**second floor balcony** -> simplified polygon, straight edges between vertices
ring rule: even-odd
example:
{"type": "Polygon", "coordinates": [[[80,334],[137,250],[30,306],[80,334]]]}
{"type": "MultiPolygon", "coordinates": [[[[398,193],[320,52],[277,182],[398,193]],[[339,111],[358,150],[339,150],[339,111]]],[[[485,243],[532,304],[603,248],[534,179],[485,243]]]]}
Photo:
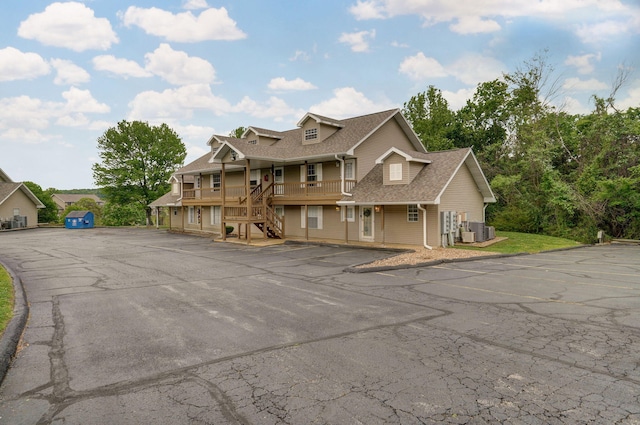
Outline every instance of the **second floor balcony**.
{"type": "MultiPolygon", "coordinates": [[[[316,198],[337,198],[341,196],[343,191],[341,180],[324,180],[320,181],[293,182],[277,183],[273,183],[267,195],[270,196],[295,199],[316,198]]],[[[216,188],[195,188],[183,189],[183,200],[221,201],[223,191],[221,187],[216,188]]],[[[247,191],[245,186],[226,186],[224,191],[226,200],[237,201],[241,201],[247,197],[247,191]]],[[[344,192],[349,193],[356,184],[356,180],[344,180],[344,192]]]]}

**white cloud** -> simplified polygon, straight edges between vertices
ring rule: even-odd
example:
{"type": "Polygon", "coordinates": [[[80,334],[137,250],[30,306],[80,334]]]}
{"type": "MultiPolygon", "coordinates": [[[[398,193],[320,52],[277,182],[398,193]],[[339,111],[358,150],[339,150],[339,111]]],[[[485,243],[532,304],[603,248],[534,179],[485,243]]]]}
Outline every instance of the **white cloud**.
{"type": "Polygon", "coordinates": [[[435,59],[430,57],[426,57],[421,51],[418,54],[405,58],[400,65],[399,72],[406,75],[411,79],[417,81],[421,81],[433,78],[447,77],[447,74],[443,66],[435,59]]]}
{"type": "Polygon", "coordinates": [[[596,54],[588,54],[577,56],[569,55],[563,64],[571,66],[575,66],[580,74],[591,74],[594,70],[594,66],[592,62],[593,60],[597,61],[601,61],[601,52],[596,54]]]}
{"type": "Polygon", "coordinates": [[[146,70],[134,61],[116,57],[112,55],[101,55],[93,58],[93,65],[95,70],[102,71],[106,71],[123,77],[124,78],[132,77],[137,78],[149,77],[154,74],[146,70]]]}
{"type": "Polygon", "coordinates": [[[620,109],[627,109],[632,107],[637,108],[640,104],[640,79],[636,79],[631,85],[628,91],[627,97],[617,102],[616,103],[616,107],[620,109]]]}
{"type": "Polygon", "coordinates": [[[38,132],[48,129],[52,120],[58,125],[79,127],[89,127],[91,123],[84,114],[107,113],[111,110],[108,105],[96,101],[88,90],[81,90],[73,87],[61,94],[65,102],[42,101],[41,99],[24,96],[0,99],[0,130],[7,138],[24,137],[24,139],[16,139],[21,142],[30,143],[40,142],[49,139],[53,136],[44,136],[38,132]],[[39,137],[38,141],[34,137],[39,137]]]}
{"type": "Polygon", "coordinates": [[[619,0],[541,0],[537,1],[525,0],[494,0],[488,1],[466,0],[453,1],[439,0],[360,0],[348,10],[357,20],[378,19],[386,19],[404,15],[414,15],[422,17],[424,25],[434,25],[439,23],[456,22],[449,26],[452,31],[465,34],[496,31],[500,28],[496,18],[508,20],[521,17],[529,17],[549,21],[562,21],[568,24],[567,28],[571,29],[586,42],[593,42],[612,36],[640,32],[640,12],[634,2],[624,3],[619,0]]]}
{"type": "Polygon", "coordinates": [[[54,80],[55,85],[74,85],[89,82],[91,77],[89,73],[84,69],[76,65],[72,61],[61,59],[51,59],[51,65],[58,71],[54,80]]]}
{"type": "Polygon", "coordinates": [[[93,10],[81,3],[75,2],[56,3],[48,5],[43,12],[30,15],[27,19],[21,22],[18,31],[18,35],[23,38],[36,40],[45,45],[67,48],[79,52],[91,49],[106,50],[110,48],[112,44],[118,43],[118,38],[108,19],[95,17],[93,10]]]}
{"type": "Polygon", "coordinates": [[[206,1],[207,0],[187,0],[183,1],[183,8],[189,10],[205,9],[209,7],[206,1]]]}
{"type": "Polygon", "coordinates": [[[283,121],[285,117],[289,116],[298,117],[305,113],[302,111],[288,106],[284,100],[273,96],[265,103],[260,103],[246,96],[237,104],[233,108],[234,112],[246,113],[254,117],[261,118],[270,118],[277,122],[283,121]]]}
{"type": "Polygon", "coordinates": [[[337,118],[345,118],[394,108],[398,106],[386,100],[376,102],[367,98],[364,94],[351,87],[337,88],[333,92],[334,96],[330,99],[324,101],[310,107],[308,111],[337,118]]]}
{"type": "Polygon", "coordinates": [[[481,82],[493,80],[502,76],[503,71],[506,67],[501,62],[493,58],[478,54],[472,53],[463,55],[452,64],[445,66],[445,72],[452,74],[459,80],[466,84],[472,85],[476,85],[481,82]]]}
{"type": "Polygon", "coordinates": [[[455,92],[444,90],[442,92],[442,96],[447,100],[450,109],[455,111],[460,109],[466,105],[467,100],[472,99],[476,89],[475,87],[473,88],[466,88],[460,89],[455,92]]]}
{"type": "Polygon", "coordinates": [[[145,69],[159,76],[174,85],[184,85],[206,83],[212,83],[215,79],[215,68],[207,61],[198,57],[189,57],[186,52],[173,50],[168,44],[162,43],[154,52],[145,54],[146,65],[145,69]]]}
{"type": "Polygon", "coordinates": [[[365,52],[369,51],[369,40],[374,39],[376,34],[375,29],[370,31],[363,31],[352,33],[342,33],[339,38],[339,42],[347,44],[351,46],[351,50],[355,52],[365,52]]]}
{"type": "Polygon", "coordinates": [[[316,89],[318,88],[311,83],[305,81],[300,78],[297,78],[293,80],[287,80],[283,77],[272,78],[268,85],[268,89],[275,91],[303,91],[316,89]]]}
{"type": "Polygon", "coordinates": [[[567,96],[562,99],[561,104],[555,105],[558,110],[572,114],[587,114],[591,112],[589,107],[585,106],[578,100],[569,96],[567,96]]]}
{"type": "Polygon", "coordinates": [[[608,84],[601,82],[594,78],[587,80],[581,80],[580,78],[572,77],[573,78],[568,78],[563,82],[562,88],[566,90],[579,91],[594,91],[608,89],[608,84]]]}
{"type": "Polygon", "coordinates": [[[0,50],[0,81],[9,81],[25,79],[30,80],[50,73],[50,66],[41,56],[35,53],[27,52],[26,53],[12,47],[7,47],[0,50]]]}
{"type": "Polygon", "coordinates": [[[130,111],[128,119],[153,121],[170,119],[187,119],[192,117],[195,110],[207,110],[218,116],[231,111],[231,106],[226,99],[213,95],[209,84],[193,84],[171,89],[167,89],[161,92],[151,91],[145,91],[140,93],[129,103],[130,111]]]}
{"type": "Polygon", "coordinates": [[[491,19],[483,19],[478,16],[461,16],[455,24],[451,24],[449,27],[453,32],[461,34],[466,34],[489,33],[499,31],[501,28],[497,22],[491,19]]]}
{"type": "Polygon", "coordinates": [[[298,50],[294,53],[294,55],[288,60],[292,61],[296,61],[300,60],[303,61],[307,61],[310,59],[310,55],[304,51],[298,50]]]}
{"type": "Polygon", "coordinates": [[[148,9],[130,6],[122,16],[123,24],[128,27],[134,25],[143,29],[146,33],[165,38],[170,41],[183,42],[196,42],[208,40],[237,40],[246,38],[246,34],[236,27],[236,22],[229,17],[227,10],[223,7],[219,9],[212,8],[204,10],[199,16],[195,16],[190,11],[176,14],[154,7],[148,9]]]}
{"type": "Polygon", "coordinates": [[[418,54],[405,58],[400,65],[399,72],[407,76],[412,80],[419,82],[424,82],[431,79],[452,76],[464,83],[470,85],[475,85],[480,82],[493,80],[502,76],[502,70],[506,68],[501,62],[493,58],[474,53],[470,53],[463,55],[454,62],[448,65],[442,65],[435,58],[427,57],[421,51],[418,54]]]}
{"type": "Polygon", "coordinates": [[[15,127],[4,130],[0,130],[0,139],[11,140],[22,143],[27,144],[39,144],[54,138],[54,136],[44,134],[37,130],[33,129],[21,128],[15,127]]]}
{"type": "Polygon", "coordinates": [[[358,20],[379,19],[383,19],[385,16],[383,7],[378,2],[374,1],[364,1],[358,0],[356,4],[349,9],[350,13],[358,20]]]}
{"type": "Polygon", "coordinates": [[[62,93],[62,97],[67,101],[62,110],[69,113],[74,113],[78,112],[83,113],[106,113],[110,112],[110,108],[107,104],[98,102],[92,95],[89,90],[81,90],[75,87],[71,87],[69,90],[62,93]]]}

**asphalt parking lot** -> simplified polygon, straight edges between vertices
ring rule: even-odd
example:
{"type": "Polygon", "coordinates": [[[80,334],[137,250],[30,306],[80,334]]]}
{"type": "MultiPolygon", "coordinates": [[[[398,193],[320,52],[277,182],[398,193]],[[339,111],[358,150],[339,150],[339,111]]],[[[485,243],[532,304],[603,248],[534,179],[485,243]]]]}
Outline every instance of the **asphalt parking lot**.
{"type": "Polygon", "coordinates": [[[597,246],[543,254],[485,259],[371,273],[345,273],[349,266],[388,256],[389,252],[340,246],[286,245],[251,247],[145,229],[41,229],[0,234],[0,260],[21,278],[31,309],[22,347],[0,388],[0,423],[13,424],[421,424],[425,423],[640,424],[640,246],[597,246]]]}

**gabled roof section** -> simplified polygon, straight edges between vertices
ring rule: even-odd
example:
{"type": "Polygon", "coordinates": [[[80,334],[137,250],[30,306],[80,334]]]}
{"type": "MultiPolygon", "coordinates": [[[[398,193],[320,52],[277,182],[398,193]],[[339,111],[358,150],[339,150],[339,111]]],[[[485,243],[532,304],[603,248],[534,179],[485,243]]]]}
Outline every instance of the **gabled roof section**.
{"type": "Polygon", "coordinates": [[[13,183],[13,181],[0,167],[0,182],[13,183]]]}
{"type": "Polygon", "coordinates": [[[33,193],[24,183],[18,183],[12,182],[8,183],[4,182],[0,182],[0,205],[6,201],[16,192],[20,190],[31,200],[38,209],[46,207],[33,193]]]}
{"type": "Polygon", "coordinates": [[[210,157],[211,159],[212,153],[208,152],[197,159],[179,169],[175,171],[174,175],[189,174],[199,174],[200,172],[204,172],[212,170],[214,168],[209,162],[210,157]]]}
{"type": "Polygon", "coordinates": [[[308,119],[312,119],[318,123],[336,127],[339,128],[345,127],[341,120],[331,118],[308,112],[296,125],[301,128],[308,119]]]}
{"type": "Polygon", "coordinates": [[[423,152],[418,152],[414,151],[406,152],[399,149],[395,147],[392,147],[382,155],[376,159],[375,164],[381,164],[391,155],[395,153],[403,157],[410,162],[415,162],[427,164],[431,163],[431,161],[425,157],[428,155],[423,152]]]}
{"type": "Polygon", "coordinates": [[[426,153],[424,147],[417,136],[401,113],[399,109],[394,109],[341,120],[337,120],[308,113],[299,124],[304,123],[304,119],[317,119],[340,128],[320,143],[302,145],[302,128],[283,131],[266,130],[255,127],[248,127],[264,135],[278,139],[271,145],[250,144],[248,140],[222,136],[212,136],[223,143],[220,147],[212,156],[210,163],[220,162],[230,150],[234,150],[238,155],[238,159],[253,159],[276,160],[284,163],[303,160],[311,158],[332,157],[336,155],[354,155],[355,149],[389,121],[393,120],[397,122],[412,145],[416,153],[410,156],[417,158],[417,153],[426,153]]]}
{"type": "Polygon", "coordinates": [[[149,204],[149,207],[167,207],[180,206],[182,205],[180,195],[175,195],[170,191],[156,200],[149,204]]]}
{"type": "Polygon", "coordinates": [[[430,161],[417,175],[412,182],[406,185],[383,185],[383,164],[378,164],[355,186],[351,197],[344,197],[338,204],[357,205],[377,203],[382,204],[439,204],[441,197],[461,167],[466,164],[470,171],[474,180],[484,199],[485,204],[495,202],[495,197],[473,153],[470,148],[436,152],[424,154],[426,159],[430,161]]]}
{"type": "Polygon", "coordinates": [[[249,132],[253,132],[258,136],[266,137],[274,139],[278,139],[278,140],[282,138],[282,132],[267,129],[251,126],[249,126],[242,135],[242,138],[246,138],[249,132]]]}

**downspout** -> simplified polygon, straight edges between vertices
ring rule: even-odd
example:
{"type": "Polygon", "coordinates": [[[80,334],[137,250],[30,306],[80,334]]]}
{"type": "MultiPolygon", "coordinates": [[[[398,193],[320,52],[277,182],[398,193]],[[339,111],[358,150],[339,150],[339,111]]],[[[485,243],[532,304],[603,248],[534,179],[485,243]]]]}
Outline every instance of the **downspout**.
{"type": "Polygon", "coordinates": [[[486,222],[486,208],[487,208],[489,204],[487,203],[485,203],[483,208],[482,221],[485,222],[486,222]]]}
{"type": "Polygon", "coordinates": [[[345,192],[345,161],[336,154],[335,155],[336,160],[340,162],[341,166],[341,172],[340,170],[341,180],[341,195],[346,196],[352,196],[352,194],[350,193],[345,192]]]}
{"type": "Polygon", "coordinates": [[[434,248],[427,244],[427,210],[424,208],[419,204],[417,204],[417,208],[421,211],[423,212],[423,244],[424,248],[431,250],[434,248]]]}

